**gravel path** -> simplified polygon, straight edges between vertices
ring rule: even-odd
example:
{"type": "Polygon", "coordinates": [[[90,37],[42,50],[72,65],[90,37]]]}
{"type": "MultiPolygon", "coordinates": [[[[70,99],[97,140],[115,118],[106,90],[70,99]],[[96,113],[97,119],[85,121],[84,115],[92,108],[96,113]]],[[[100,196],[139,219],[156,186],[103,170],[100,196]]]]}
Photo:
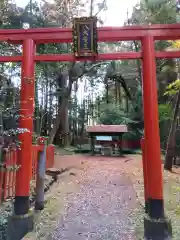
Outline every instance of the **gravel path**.
{"type": "Polygon", "coordinates": [[[133,223],[131,219],[130,214],[136,206],[136,194],[132,186],[131,178],[117,170],[116,166],[105,164],[101,161],[101,163],[93,162],[91,166],[87,171],[82,181],[79,193],[69,195],[68,200],[68,205],[66,215],[60,219],[54,232],[51,237],[47,238],[49,240],[84,240],[88,239],[99,240],[135,240],[134,234],[133,223]]]}

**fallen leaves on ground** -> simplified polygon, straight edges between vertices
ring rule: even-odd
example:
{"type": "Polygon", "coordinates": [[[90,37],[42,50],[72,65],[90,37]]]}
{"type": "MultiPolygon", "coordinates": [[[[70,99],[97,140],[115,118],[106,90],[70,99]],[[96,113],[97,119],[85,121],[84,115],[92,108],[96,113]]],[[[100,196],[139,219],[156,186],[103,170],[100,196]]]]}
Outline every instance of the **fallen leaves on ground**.
{"type": "MultiPolygon", "coordinates": [[[[119,175],[125,175],[129,176],[133,184],[136,194],[137,199],[140,205],[136,210],[132,212],[132,218],[135,219],[138,231],[139,236],[143,236],[143,231],[142,227],[143,223],[143,217],[144,211],[142,207],[144,206],[144,185],[143,180],[142,157],[141,155],[129,155],[124,158],[115,158],[111,157],[107,158],[99,157],[93,157],[78,155],[64,156],[56,155],[56,166],[54,167],[60,168],[64,167],[64,163],[67,168],[71,167],[71,171],[67,174],[61,176],[58,183],[52,187],[46,199],[51,199],[48,203],[45,210],[42,212],[38,220],[40,223],[37,227],[31,238],[26,239],[28,240],[45,239],[45,234],[55,228],[56,222],[58,217],[63,215],[67,208],[66,200],[69,194],[73,193],[78,192],[81,185],[82,181],[87,181],[82,177],[87,175],[88,169],[93,163],[93,167],[100,170],[99,171],[103,174],[101,167],[108,169],[109,174],[113,174],[115,168],[119,175]],[[38,234],[42,238],[37,238],[38,234]],[[76,168],[78,165],[78,171],[76,168]]],[[[180,169],[174,168],[172,172],[165,171],[163,172],[164,178],[164,188],[165,210],[169,218],[171,218],[173,223],[173,234],[174,232],[173,240],[179,240],[180,228],[179,229],[180,221],[180,169]]],[[[114,182],[113,185],[118,187],[118,183],[114,182]]],[[[98,181],[96,184],[98,185],[98,181]]]]}

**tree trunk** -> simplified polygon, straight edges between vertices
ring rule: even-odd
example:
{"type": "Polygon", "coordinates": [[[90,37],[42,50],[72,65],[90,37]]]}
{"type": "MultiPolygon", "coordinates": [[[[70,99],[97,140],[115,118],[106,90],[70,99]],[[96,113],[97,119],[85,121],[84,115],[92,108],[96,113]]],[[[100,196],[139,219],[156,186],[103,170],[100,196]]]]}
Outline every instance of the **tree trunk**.
{"type": "Polygon", "coordinates": [[[121,107],[121,86],[119,82],[118,83],[118,94],[119,104],[121,107]]]}
{"type": "Polygon", "coordinates": [[[85,105],[85,99],[83,102],[83,107],[81,111],[81,126],[80,133],[80,137],[83,137],[84,133],[86,119],[85,118],[86,114],[85,105]]]}
{"type": "Polygon", "coordinates": [[[105,88],[106,86],[106,102],[108,105],[109,101],[109,88],[108,83],[107,81],[105,88]]]}
{"type": "Polygon", "coordinates": [[[117,80],[115,80],[115,95],[116,107],[118,104],[118,87],[117,80]]]}
{"type": "MultiPolygon", "coordinates": [[[[69,100],[70,94],[68,97],[68,100],[63,112],[62,130],[63,138],[63,145],[65,146],[69,145],[69,116],[68,112],[69,100]]],[[[64,89],[66,88],[67,84],[67,78],[64,83],[64,89]]]]}
{"type": "Polygon", "coordinates": [[[60,122],[59,127],[56,133],[54,138],[53,143],[58,146],[62,146],[63,145],[62,132],[62,114],[61,116],[61,124],[60,122]]]}
{"type": "Polygon", "coordinates": [[[69,82],[66,94],[63,97],[61,105],[58,110],[58,113],[56,117],[55,122],[49,136],[49,140],[50,144],[52,144],[54,140],[54,138],[59,128],[59,126],[62,120],[61,118],[63,111],[64,113],[65,108],[67,108],[68,102],[68,100],[70,96],[72,88],[72,83],[73,83],[70,79],[69,82]]]}
{"type": "MultiPolygon", "coordinates": [[[[64,131],[65,113],[65,109],[63,109],[61,113],[60,119],[61,118],[59,126],[57,129],[53,142],[56,145],[62,146],[63,144],[64,131]]],[[[60,75],[57,79],[57,84],[59,92],[60,90],[60,94],[57,98],[57,104],[58,108],[57,109],[57,114],[58,112],[61,107],[63,99],[63,95],[65,94],[66,88],[66,79],[64,79],[63,75],[60,75]]]]}
{"type": "Polygon", "coordinates": [[[126,111],[128,114],[129,110],[129,98],[126,96],[125,100],[126,98],[126,111]]]}
{"type": "Polygon", "coordinates": [[[71,141],[71,145],[74,146],[75,144],[75,140],[76,132],[75,134],[76,124],[74,120],[72,120],[72,129],[71,133],[72,131],[71,141]]]}
{"type": "Polygon", "coordinates": [[[49,88],[49,96],[50,94],[49,101],[49,109],[48,124],[48,136],[51,130],[52,121],[53,109],[53,85],[52,81],[50,81],[49,88]]]}
{"type": "Polygon", "coordinates": [[[44,69],[45,81],[46,81],[45,88],[45,101],[44,106],[45,104],[44,108],[45,116],[44,114],[43,129],[43,135],[46,136],[47,136],[48,124],[48,113],[47,115],[48,111],[48,90],[49,84],[48,71],[47,73],[48,69],[45,68],[46,66],[45,64],[44,69]]]}
{"type": "MultiPolygon", "coordinates": [[[[71,93],[73,82],[77,81],[78,79],[79,78],[93,69],[93,68],[98,66],[99,64],[100,63],[93,65],[89,70],[85,69],[84,63],[83,65],[79,63],[77,64],[73,63],[71,69],[65,72],[60,74],[57,80],[58,84],[62,81],[65,82],[69,79],[68,82],[68,87],[64,90],[66,90],[64,95],[62,99],[61,105],[58,104],[58,108],[56,117],[55,122],[51,131],[49,135],[49,139],[50,143],[53,143],[54,139],[55,136],[59,128],[59,126],[62,121],[61,116],[62,114],[68,106],[68,101],[71,94],[71,93]]],[[[67,113],[68,115],[68,111],[67,109],[67,113]]],[[[69,126],[69,124],[66,125],[69,126]]]]}
{"type": "Polygon", "coordinates": [[[63,116],[63,121],[61,122],[62,124],[62,131],[63,141],[63,145],[65,146],[69,145],[69,122],[68,107],[68,101],[65,108],[64,107],[63,116]]]}
{"type": "Polygon", "coordinates": [[[165,160],[164,169],[171,171],[172,169],[173,164],[173,160],[175,153],[175,136],[177,125],[177,119],[179,111],[180,99],[180,92],[179,90],[177,97],[176,103],[174,109],[174,113],[173,118],[170,129],[167,145],[165,160]]]}
{"type": "Polygon", "coordinates": [[[93,16],[93,6],[94,0],[91,0],[90,5],[90,16],[93,16]]]}
{"type": "MultiPolygon", "coordinates": [[[[136,60],[139,76],[140,82],[142,82],[142,74],[141,67],[141,63],[139,59],[136,60]]],[[[139,52],[139,49],[137,41],[133,41],[135,47],[135,51],[138,52],[139,52]]]]}
{"type": "Polygon", "coordinates": [[[40,134],[40,116],[39,107],[38,88],[38,83],[39,82],[35,81],[35,122],[34,126],[35,128],[34,130],[39,137],[40,134]]]}

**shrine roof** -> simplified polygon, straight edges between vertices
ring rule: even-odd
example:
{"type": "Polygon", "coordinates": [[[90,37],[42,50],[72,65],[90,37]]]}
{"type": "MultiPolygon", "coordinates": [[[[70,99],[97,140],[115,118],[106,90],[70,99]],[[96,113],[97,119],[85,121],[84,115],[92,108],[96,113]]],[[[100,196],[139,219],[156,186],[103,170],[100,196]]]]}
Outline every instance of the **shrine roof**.
{"type": "Polygon", "coordinates": [[[128,130],[127,125],[95,125],[91,126],[87,126],[86,128],[86,131],[89,133],[97,133],[95,132],[100,133],[123,133],[128,132],[128,130]]]}

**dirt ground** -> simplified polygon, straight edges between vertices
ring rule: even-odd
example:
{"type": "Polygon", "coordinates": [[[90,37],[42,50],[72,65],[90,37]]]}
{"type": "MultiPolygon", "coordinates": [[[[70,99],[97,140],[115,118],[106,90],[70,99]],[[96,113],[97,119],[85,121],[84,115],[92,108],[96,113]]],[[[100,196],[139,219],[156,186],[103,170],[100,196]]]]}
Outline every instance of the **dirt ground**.
{"type": "MultiPolygon", "coordinates": [[[[69,168],[68,171],[59,176],[58,182],[54,184],[46,195],[47,202],[44,211],[40,213],[36,213],[36,226],[34,232],[27,235],[26,240],[44,239],[51,240],[82,240],[88,239],[101,240],[117,240],[130,240],[143,239],[143,208],[144,200],[141,155],[129,155],[123,158],[111,157],[104,157],[98,156],[94,157],[82,155],[56,155],[55,163],[55,167],[59,169],[69,168]]],[[[179,169],[173,169],[173,173],[164,172],[164,181],[165,209],[168,217],[172,219],[174,235],[172,239],[179,240],[180,228],[179,230],[180,200],[179,169]]]]}

